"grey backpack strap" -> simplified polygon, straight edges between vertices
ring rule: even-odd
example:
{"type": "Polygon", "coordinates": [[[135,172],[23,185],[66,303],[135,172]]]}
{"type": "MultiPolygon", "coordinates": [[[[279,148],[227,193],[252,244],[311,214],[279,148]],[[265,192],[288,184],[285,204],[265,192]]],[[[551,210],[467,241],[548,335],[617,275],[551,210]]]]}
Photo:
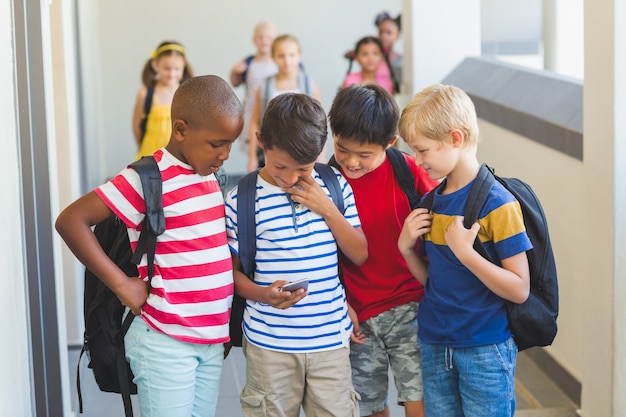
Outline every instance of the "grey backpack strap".
{"type": "Polygon", "coordinates": [[[305,72],[301,70],[299,73],[299,88],[306,94],[310,96],[312,95],[313,88],[312,87],[312,83],[310,78],[305,72]]]}
{"type": "Polygon", "coordinates": [[[269,76],[271,77],[267,77],[263,83],[261,83],[261,107],[259,115],[260,119],[258,124],[261,125],[264,112],[269,102],[275,93],[276,89],[276,81],[274,76],[269,76]]]}

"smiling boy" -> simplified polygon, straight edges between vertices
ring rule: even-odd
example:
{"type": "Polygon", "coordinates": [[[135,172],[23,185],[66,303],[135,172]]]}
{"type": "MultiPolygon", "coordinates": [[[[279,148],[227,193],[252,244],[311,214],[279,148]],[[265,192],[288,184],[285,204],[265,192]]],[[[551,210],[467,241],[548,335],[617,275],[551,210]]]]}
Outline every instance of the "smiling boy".
{"type": "Polygon", "coordinates": [[[333,202],[327,186],[314,168],[316,159],[322,151],[327,138],[327,118],[319,102],[305,94],[285,93],[271,100],[264,115],[261,131],[257,133],[258,142],[265,155],[266,165],[258,172],[254,202],[256,239],[255,272],[252,280],[239,271],[239,219],[246,215],[246,207],[239,207],[239,186],[230,191],[226,199],[227,231],[233,256],[236,293],[247,299],[243,322],[243,348],[246,359],[246,383],[241,395],[243,416],[297,416],[301,406],[307,416],[358,417],[357,396],[352,386],[349,357],[350,342],[353,328],[343,286],[338,277],[338,250],[358,266],[367,258],[367,244],[361,228],[350,187],[336,171],[344,202],[345,213],[341,213],[333,202]],[[283,284],[301,279],[309,279],[308,290],[280,291],[283,284]]]}
{"type": "MultiPolygon", "coordinates": [[[[419,347],[417,340],[417,308],[423,294],[423,287],[412,275],[397,247],[397,242],[404,220],[412,210],[408,198],[400,185],[385,151],[396,142],[399,111],[394,99],[384,88],[376,85],[361,86],[355,85],[342,89],[336,96],[329,113],[330,124],[334,139],[334,156],[353,191],[363,230],[367,239],[369,258],[360,266],[347,259],[342,259],[342,269],[348,300],[358,315],[357,331],[363,344],[353,343],[351,347],[353,382],[361,398],[361,416],[389,416],[388,397],[388,375],[390,367],[398,389],[398,402],[404,406],[406,417],[423,416],[422,388],[419,347]]],[[[414,178],[415,189],[420,196],[426,193],[436,184],[415,162],[414,157],[403,155],[414,178]]]]}

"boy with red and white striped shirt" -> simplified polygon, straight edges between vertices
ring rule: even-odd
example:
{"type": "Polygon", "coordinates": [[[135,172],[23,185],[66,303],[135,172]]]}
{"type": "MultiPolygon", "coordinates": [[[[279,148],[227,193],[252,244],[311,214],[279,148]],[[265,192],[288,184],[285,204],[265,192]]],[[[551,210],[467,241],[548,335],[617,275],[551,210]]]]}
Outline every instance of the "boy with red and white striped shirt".
{"type": "Polygon", "coordinates": [[[135,248],[146,215],[140,178],[135,170],[127,168],[111,180],[74,202],[59,215],[56,225],[58,231],[79,260],[99,277],[140,320],[134,320],[125,337],[126,357],[135,376],[142,416],[214,416],[224,354],[224,343],[229,341],[229,318],[233,292],[232,262],[225,232],[224,200],[214,174],[228,157],[231,145],[239,135],[243,124],[241,103],[224,79],[214,76],[194,77],[182,84],[175,94],[172,105],[172,135],[167,147],[157,150],[153,155],[161,172],[166,231],[157,238],[153,277],[147,286],[147,263],[145,255],[138,268],[139,277],[129,279],[103,252],[90,228],[115,213],[127,226],[131,247],[135,248]]]}

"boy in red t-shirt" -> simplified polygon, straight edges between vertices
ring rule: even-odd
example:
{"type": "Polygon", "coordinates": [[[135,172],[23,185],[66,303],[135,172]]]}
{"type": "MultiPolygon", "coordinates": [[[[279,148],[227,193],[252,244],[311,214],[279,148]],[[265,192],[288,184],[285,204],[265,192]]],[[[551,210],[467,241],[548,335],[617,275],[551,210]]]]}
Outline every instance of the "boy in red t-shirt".
{"type": "MultiPolygon", "coordinates": [[[[407,196],[400,186],[385,151],[398,140],[397,132],[399,110],[393,97],[382,87],[375,85],[355,85],[342,89],[336,96],[329,113],[330,126],[334,136],[334,156],[353,191],[357,208],[368,243],[369,259],[359,267],[346,259],[342,259],[342,269],[348,301],[357,314],[359,323],[354,333],[360,333],[362,343],[352,343],[351,350],[353,383],[361,398],[360,406],[362,415],[389,416],[387,395],[389,366],[393,374],[398,390],[398,403],[404,405],[406,417],[423,416],[423,395],[419,344],[417,340],[417,307],[425,289],[413,276],[397,247],[397,242],[405,219],[412,210],[407,196]]],[[[409,167],[415,178],[415,187],[420,197],[437,185],[416,162],[414,156],[404,155],[409,167]]]]}

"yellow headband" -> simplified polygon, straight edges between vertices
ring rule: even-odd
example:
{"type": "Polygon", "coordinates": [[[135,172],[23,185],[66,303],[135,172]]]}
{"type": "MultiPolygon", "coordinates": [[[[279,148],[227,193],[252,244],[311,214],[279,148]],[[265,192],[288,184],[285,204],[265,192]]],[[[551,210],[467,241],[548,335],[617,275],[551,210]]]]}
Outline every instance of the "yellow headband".
{"type": "Polygon", "coordinates": [[[161,54],[168,51],[178,51],[184,56],[186,52],[184,47],[180,45],[176,44],[166,44],[153,51],[151,56],[153,60],[154,59],[155,59],[161,54]]]}

